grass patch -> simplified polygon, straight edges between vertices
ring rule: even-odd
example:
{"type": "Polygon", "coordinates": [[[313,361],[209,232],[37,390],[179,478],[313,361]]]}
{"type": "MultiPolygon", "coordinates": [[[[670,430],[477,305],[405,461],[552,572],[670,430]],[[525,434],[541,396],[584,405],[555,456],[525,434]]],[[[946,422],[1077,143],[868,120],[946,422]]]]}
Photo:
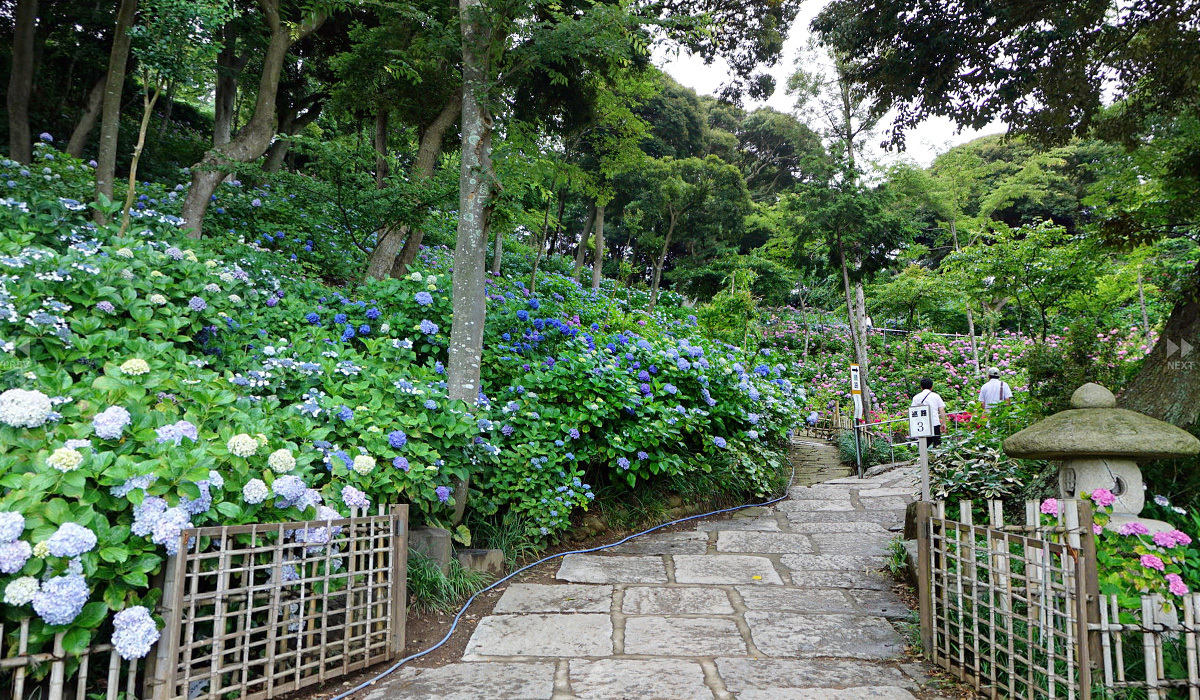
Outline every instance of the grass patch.
{"type": "Polygon", "coordinates": [[[432,559],[416,551],[411,551],[408,563],[407,585],[410,602],[410,610],[419,613],[433,611],[448,613],[456,611],[464,600],[488,585],[493,578],[488,574],[464,569],[456,559],[451,559],[448,574],[444,574],[432,559]]]}

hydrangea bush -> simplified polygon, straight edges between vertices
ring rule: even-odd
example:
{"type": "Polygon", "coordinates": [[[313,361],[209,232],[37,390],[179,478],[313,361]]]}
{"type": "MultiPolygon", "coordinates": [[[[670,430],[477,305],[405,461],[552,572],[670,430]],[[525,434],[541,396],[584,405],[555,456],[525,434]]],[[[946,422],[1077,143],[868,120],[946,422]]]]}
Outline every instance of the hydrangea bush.
{"type": "Polygon", "coordinates": [[[128,658],[145,653],[159,593],[151,582],[190,526],[337,517],[353,508],[408,501],[415,521],[446,525],[453,510],[455,478],[471,477],[470,506],[484,515],[513,512],[535,539],[561,532],[595,499],[596,486],[618,483],[632,489],[658,477],[708,473],[745,494],[765,490],[777,444],[801,415],[804,393],[769,349],[757,355],[702,338],[688,312],[666,296],[653,315],[641,311],[641,298],[596,292],[557,272],[540,277],[536,294],[515,277],[489,280],[482,392],[473,404],[448,400],[445,376],[451,315],[449,250],[425,248],[410,276],[337,289],[305,275],[297,253],[256,242],[188,241],[177,231],[181,190],[160,185],[136,205],[129,235],[118,238],[114,227],[95,225],[81,201],[91,189],[89,166],[41,145],[42,173],[0,162],[0,180],[9,189],[0,209],[0,405],[0,583],[6,619],[33,618],[31,643],[35,649],[65,630],[67,651],[77,651],[105,632],[128,658]]]}

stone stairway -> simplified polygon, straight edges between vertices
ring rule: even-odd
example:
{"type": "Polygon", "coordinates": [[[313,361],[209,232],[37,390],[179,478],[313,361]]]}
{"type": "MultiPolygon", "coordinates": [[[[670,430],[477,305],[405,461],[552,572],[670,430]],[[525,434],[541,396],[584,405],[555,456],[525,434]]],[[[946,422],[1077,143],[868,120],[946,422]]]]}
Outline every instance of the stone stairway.
{"type": "Polygon", "coordinates": [[[365,694],[372,700],[855,700],[908,700],[938,697],[925,687],[924,667],[907,659],[905,643],[894,623],[910,616],[882,569],[889,544],[902,524],[906,504],[914,495],[915,472],[901,468],[864,480],[845,476],[834,447],[816,441],[797,443],[798,482],[784,502],[738,512],[734,517],[700,522],[690,531],[652,534],[601,553],[568,555],[557,569],[557,583],[510,583],[492,613],[478,623],[461,662],[433,669],[407,668],[365,694]]]}

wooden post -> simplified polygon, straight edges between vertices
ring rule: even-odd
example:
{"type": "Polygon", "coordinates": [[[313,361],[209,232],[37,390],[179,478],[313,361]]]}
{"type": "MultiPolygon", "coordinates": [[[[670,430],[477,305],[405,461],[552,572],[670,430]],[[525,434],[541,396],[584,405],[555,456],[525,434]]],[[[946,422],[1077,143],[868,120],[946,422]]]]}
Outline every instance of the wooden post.
{"type": "Polygon", "coordinates": [[[925,437],[918,438],[922,485],[922,500],[928,503],[931,501],[930,488],[930,477],[929,472],[927,438],[925,437]]]}
{"type": "Polygon", "coordinates": [[[923,652],[931,660],[935,658],[934,647],[932,603],[932,579],[930,530],[932,509],[929,500],[917,502],[916,510],[918,553],[918,589],[920,632],[923,652]]]}
{"type": "MultiPolygon", "coordinates": [[[[1084,499],[1079,506],[1080,548],[1080,564],[1077,576],[1081,582],[1081,593],[1079,599],[1079,615],[1084,626],[1101,622],[1100,613],[1101,604],[1098,580],[1098,569],[1092,504],[1084,499]]],[[[1090,680],[1092,670],[1099,668],[1103,652],[1100,631],[1081,626],[1081,633],[1086,630],[1088,654],[1087,674],[1090,680]]],[[[1080,657],[1082,667],[1084,658],[1081,652],[1080,657]]],[[[1081,634],[1081,641],[1085,637],[1081,634]]]]}
{"type": "Polygon", "coordinates": [[[405,646],[407,607],[407,591],[406,586],[407,566],[408,504],[394,505],[390,506],[392,518],[392,588],[391,615],[392,625],[391,650],[393,658],[402,656],[405,646]]]}

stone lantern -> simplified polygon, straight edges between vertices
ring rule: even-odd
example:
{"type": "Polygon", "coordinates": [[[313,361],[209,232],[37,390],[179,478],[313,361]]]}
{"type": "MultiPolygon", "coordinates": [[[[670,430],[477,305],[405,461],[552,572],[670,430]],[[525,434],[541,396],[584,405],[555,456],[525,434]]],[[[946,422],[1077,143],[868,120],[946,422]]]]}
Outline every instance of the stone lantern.
{"type": "Polygon", "coordinates": [[[1062,497],[1070,499],[1099,488],[1109,489],[1116,497],[1109,527],[1114,529],[1133,520],[1141,521],[1153,532],[1173,529],[1160,521],[1139,518],[1145,499],[1142,478],[1137,462],[1200,455],[1200,440],[1180,428],[1133,411],[1117,408],[1114,394],[1100,384],[1088,383],[1077,389],[1070,399],[1071,409],[1058,413],[1011,436],[1004,443],[1004,450],[1011,457],[1060,461],[1059,486],[1062,497]]]}

